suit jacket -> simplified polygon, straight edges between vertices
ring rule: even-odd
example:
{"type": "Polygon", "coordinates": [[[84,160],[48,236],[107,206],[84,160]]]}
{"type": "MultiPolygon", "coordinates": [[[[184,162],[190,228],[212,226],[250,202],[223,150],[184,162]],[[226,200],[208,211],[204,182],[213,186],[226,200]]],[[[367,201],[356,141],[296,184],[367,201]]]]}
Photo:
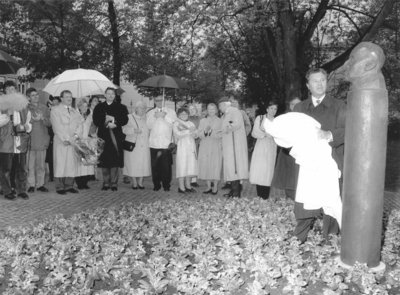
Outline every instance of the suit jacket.
{"type": "Polygon", "coordinates": [[[295,106],[294,111],[304,113],[310,116],[316,120],[321,124],[321,129],[332,133],[333,141],[329,143],[332,147],[332,156],[335,160],[339,168],[343,173],[344,147],[345,124],[346,112],[346,104],[342,101],[335,99],[327,94],[320,104],[316,107],[314,107],[311,97],[299,103],[295,106]]]}

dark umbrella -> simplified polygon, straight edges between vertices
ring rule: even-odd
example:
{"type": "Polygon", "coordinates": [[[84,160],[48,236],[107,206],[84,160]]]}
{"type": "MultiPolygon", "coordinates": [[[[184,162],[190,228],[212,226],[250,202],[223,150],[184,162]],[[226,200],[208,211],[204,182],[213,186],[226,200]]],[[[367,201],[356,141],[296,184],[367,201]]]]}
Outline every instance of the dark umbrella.
{"type": "Polygon", "coordinates": [[[162,88],[163,90],[163,104],[164,106],[165,94],[165,88],[180,89],[190,88],[189,87],[187,83],[181,79],[174,77],[170,76],[163,74],[165,75],[160,75],[151,77],[140,83],[138,86],[141,87],[162,88]]]}
{"type": "Polygon", "coordinates": [[[16,74],[18,70],[18,69],[22,67],[15,58],[14,58],[4,51],[0,49],[0,74],[16,74]]]}

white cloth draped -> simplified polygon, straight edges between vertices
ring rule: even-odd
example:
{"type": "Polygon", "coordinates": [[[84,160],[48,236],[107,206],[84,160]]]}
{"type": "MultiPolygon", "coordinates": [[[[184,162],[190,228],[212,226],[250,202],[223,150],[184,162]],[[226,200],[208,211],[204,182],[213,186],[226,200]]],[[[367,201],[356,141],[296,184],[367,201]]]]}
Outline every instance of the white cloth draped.
{"type": "Polygon", "coordinates": [[[340,226],[342,217],[342,205],[339,186],[340,171],[336,163],[332,157],[332,149],[327,140],[318,139],[318,132],[321,126],[316,120],[306,114],[295,112],[292,112],[276,117],[274,121],[264,120],[263,126],[268,133],[273,136],[276,143],[281,146],[287,148],[291,147],[290,153],[294,158],[300,167],[296,192],[296,201],[304,204],[304,209],[311,210],[323,208],[325,214],[329,215],[335,218],[340,226]]]}

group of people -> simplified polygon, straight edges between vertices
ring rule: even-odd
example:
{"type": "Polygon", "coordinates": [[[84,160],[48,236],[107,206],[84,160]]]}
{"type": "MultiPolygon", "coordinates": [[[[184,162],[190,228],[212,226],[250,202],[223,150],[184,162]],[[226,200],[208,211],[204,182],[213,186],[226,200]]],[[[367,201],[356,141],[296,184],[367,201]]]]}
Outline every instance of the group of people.
{"type": "MultiPolygon", "coordinates": [[[[7,110],[0,105],[0,185],[6,199],[15,199],[17,195],[25,200],[30,196],[26,193],[36,191],[47,192],[45,185],[45,162],[50,142],[49,127],[53,130],[52,153],[56,190],[57,194],[78,193],[77,189],[87,189],[89,181],[95,173],[96,166],[84,164],[76,155],[73,144],[77,139],[93,140],[102,139],[105,144],[97,165],[101,169],[103,181],[102,190],[117,191],[120,167],[124,176],[131,178],[131,189],[144,189],[143,178],[152,176],[154,192],[160,190],[169,191],[171,187],[173,154],[176,153],[176,176],[179,185],[178,192],[184,194],[194,192],[193,183],[203,179],[207,187],[203,194],[217,194],[220,180],[228,184],[231,190],[223,196],[240,198],[243,179],[256,185],[258,196],[265,199],[269,197],[271,185],[285,190],[287,197],[294,199],[296,191],[298,168],[288,149],[278,149],[274,139],[264,128],[266,121],[273,121],[278,109],[278,103],[271,100],[255,119],[252,127],[244,112],[238,108],[237,101],[225,96],[216,103],[208,103],[205,117],[194,116],[189,108],[182,107],[175,111],[165,106],[163,97],[155,97],[155,107],[147,111],[147,106],[142,100],[135,104],[133,112],[129,114],[127,108],[116,100],[116,89],[108,88],[105,92],[105,101],[81,99],[74,108],[72,93],[68,90],[61,91],[59,103],[48,108],[40,103],[38,92],[33,88],[26,91],[29,102],[18,110],[7,110]],[[256,141],[249,164],[248,137],[249,132],[256,141]]],[[[343,165],[344,127],[344,103],[326,95],[327,73],[321,69],[312,69],[307,75],[307,86],[312,96],[302,102],[297,97],[290,102],[290,110],[309,115],[321,124],[320,136],[328,141],[332,147],[332,155],[341,170],[343,165]]],[[[295,213],[298,223],[294,233],[301,241],[305,240],[315,218],[324,213],[320,210],[306,210],[301,203],[295,202],[295,213]]],[[[336,221],[325,214],[325,234],[338,232],[336,221]]],[[[5,84],[5,95],[16,93],[16,86],[8,80],[5,84]]]]}

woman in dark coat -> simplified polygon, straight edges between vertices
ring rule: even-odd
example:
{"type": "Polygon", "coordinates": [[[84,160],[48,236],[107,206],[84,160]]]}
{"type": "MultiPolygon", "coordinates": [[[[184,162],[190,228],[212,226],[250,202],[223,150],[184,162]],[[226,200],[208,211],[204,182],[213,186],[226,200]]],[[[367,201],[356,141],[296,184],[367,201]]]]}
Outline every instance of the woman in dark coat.
{"type": "Polygon", "coordinates": [[[98,167],[102,168],[103,180],[103,185],[102,190],[108,190],[110,187],[112,191],[116,191],[117,187],[119,172],[119,168],[122,168],[124,164],[123,157],[123,150],[122,146],[125,136],[122,131],[122,127],[128,123],[128,111],[125,106],[115,100],[116,94],[116,90],[113,88],[107,88],[105,92],[106,101],[98,104],[95,108],[93,114],[93,122],[98,128],[98,137],[105,141],[104,150],[102,154],[100,155],[98,167]]]}
{"type": "MultiPolygon", "coordinates": [[[[290,150],[285,148],[280,148],[278,154],[277,161],[271,186],[276,188],[285,190],[286,198],[295,199],[295,197],[297,182],[298,166],[295,162],[294,158],[289,154],[290,150]]],[[[294,97],[289,103],[289,111],[293,111],[295,105],[301,101],[298,97],[294,97]]]]}

